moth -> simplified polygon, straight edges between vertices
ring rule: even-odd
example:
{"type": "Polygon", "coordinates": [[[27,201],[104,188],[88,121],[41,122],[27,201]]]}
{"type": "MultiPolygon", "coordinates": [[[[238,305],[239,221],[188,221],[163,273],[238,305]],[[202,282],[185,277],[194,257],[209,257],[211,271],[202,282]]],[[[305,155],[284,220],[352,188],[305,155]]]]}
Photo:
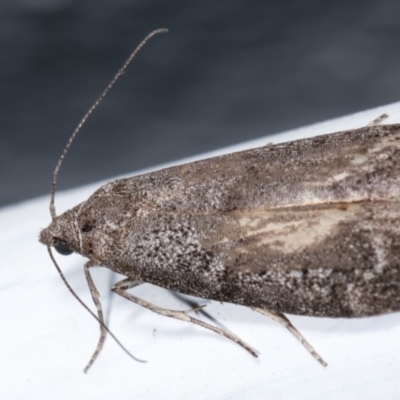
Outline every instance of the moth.
{"type": "Polygon", "coordinates": [[[290,330],[322,365],[326,363],[288,320],[284,313],[320,317],[364,317],[400,311],[400,125],[379,125],[381,118],[362,128],[257,148],[164,169],[139,176],[112,181],[102,186],[85,201],[60,215],[56,215],[54,205],[55,184],[60,165],[72,141],[84,122],[137,52],[151,36],[165,30],[156,30],[144,39],[80,123],[67,144],[54,173],[50,209],[53,221],[40,234],[40,242],[46,245],[57,268],[51,248],[64,255],[74,252],[88,258],[84,270],[100,324],[100,338],[95,352],[85,370],[93,363],[102,348],[107,331],[97,291],[90,275],[91,267],[103,266],[127,277],[110,288],[113,292],[137,304],[163,315],[200,325],[234,341],[256,356],[256,352],[233,333],[189,315],[189,311],[169,310],[136,297],[127,290],[146,282],[177,292],[202,298],[246,306],[272,318],[290,330]]]}

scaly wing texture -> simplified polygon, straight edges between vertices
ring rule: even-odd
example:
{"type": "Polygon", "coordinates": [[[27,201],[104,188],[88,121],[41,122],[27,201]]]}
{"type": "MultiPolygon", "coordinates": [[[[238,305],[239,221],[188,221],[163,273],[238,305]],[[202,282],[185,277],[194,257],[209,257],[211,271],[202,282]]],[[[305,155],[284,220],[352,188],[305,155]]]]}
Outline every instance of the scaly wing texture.
{"type": "MultiPolygon", "coordinates": [[[[185,293],[288,313],[328,316],[362,316],[400,310],[400,268],[398,258],[400,247],[400,125],[388,125],[343,132],[249,150],[109,183],[100,188],[81,208],[79,226],[102,226],[94,249],[99,260],[121,273],[185,293]]],[[[91,231],[88,235],[92,249],[95,237],[91,231]]]]}
{"type": "Polygon", "coordinates": [[[235,303],[267,308],[276,311],[298,314],[329,316],[361,316],[379,314],[400,309],[400,203],[396,201],[384,202],[383,201],[349,203],[281,208],[267,211],[237,212],[219,220],[217,228],[214,220],[209,220],[209,228],[205,224],[201,241],[203,247],[217,256],[222,265],[230,267],[224,269],[223,283],[218,292],[219,300],[233,299],[235,303]]]}

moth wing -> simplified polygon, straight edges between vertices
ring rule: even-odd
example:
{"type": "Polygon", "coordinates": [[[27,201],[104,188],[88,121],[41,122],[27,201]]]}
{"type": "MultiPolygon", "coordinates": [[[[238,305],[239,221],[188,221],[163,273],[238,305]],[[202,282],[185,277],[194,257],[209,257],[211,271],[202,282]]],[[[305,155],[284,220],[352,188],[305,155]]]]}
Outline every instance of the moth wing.
{"type": "Polygon", "coordinates": [[[397,226],[400,219],[400,206],[398,202],[373,202],[371,203],[340,203],[246,211],[236,212],[219,220],[217,225],[214,220],[214,229],[208,228],[208,233],[214,232],[214,234],[203,235],[202,245],[217,255],[225,265],[229,265],[251,272],[277,268],[299,269],[306,268],[318,268],[324,265],[327,269],[338,261],[343,269],[355,267],[350,257],[366,254],[373,264],[376,257],[371,256],[371,249],[375,249],[379,254],[379,237],[384,237],[386,242],[398,230],[397,226]],[[350,258],[348,262],[342,262],[346,255],[350,258]]]}

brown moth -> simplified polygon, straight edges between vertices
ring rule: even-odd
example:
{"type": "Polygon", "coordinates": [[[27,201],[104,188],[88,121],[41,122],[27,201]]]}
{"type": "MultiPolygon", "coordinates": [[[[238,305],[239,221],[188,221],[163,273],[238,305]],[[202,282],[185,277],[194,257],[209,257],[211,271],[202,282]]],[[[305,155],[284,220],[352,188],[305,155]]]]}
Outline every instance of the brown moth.
{"type": "MultiPolygon", "coordinates": [[[[160,314],[195,323],[233,340],[257,356],[249,346],[234,334],[190,316],[188,311],[167,310],[136,297],[126,290],[146,282],[174,291],[203,298],[247,306],[276,320],[288,328],[322,364],[327,365],[282,313],[322,317],[366,317],[400,310],[400,125],[377,125],[380,120],[367,127],[243,151],[106,183],[84,202],[56,217],[54,207],[54,180],[51,205],[52,223],[40,233],[40,241],[50,249],[51,245],[61,254],[78,253],[90,260],[85,265],[85,273],[93,299],[97,307],[101,333],[98,346],[86,369],[92,364],[102,347],[106,331],[97,291],[88,271],[94,266],[103,266],[127,277],[112,287],[112,292],[160,314]]],[[[77,131],[71,138],[56,168],[55,178],[62,159],[77,131]]]]}

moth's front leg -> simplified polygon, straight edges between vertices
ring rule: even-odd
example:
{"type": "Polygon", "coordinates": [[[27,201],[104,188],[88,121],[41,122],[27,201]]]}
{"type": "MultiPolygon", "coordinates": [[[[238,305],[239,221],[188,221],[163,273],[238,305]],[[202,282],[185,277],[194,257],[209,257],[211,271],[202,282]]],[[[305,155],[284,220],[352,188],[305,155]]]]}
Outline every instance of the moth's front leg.
{"type": "Polygon", "coordinates": [[[146,301],[138,298],[125,291],[131,288],[137,286],[138,282],[129,278],[114,284],[111,290],[115,293],[118,294],[126,299],[131,301],[156,313],[166,316],[198,325],[210,330],[235,342],[252,354],[254,357],[258,357],[257,353],[246,343],[234,334],[226,330],[209,324],[188,315],[189,312],[197,310],[195,309],[191,309],[186,311],[172,310],[162,308],[146,301]]]}
{"type": "Polygon", "coordinates": [[[83,371],[86,373],[98,356],[103,347],[105,339],[106,334],[105,323],[101,304],[99,299],[100,295],[96,287],[90,274],[89,268],[99,265],[92,261],[88,261],[84,266],[84,272],[93,301],[97,309],[98,319],[102,322],[99,324],[100,328],[100,336],[95,350],[91,358],[83,371]]]}
{"type": "MultiPolygon", "coordinates": [[[[105,327],[105,323],[101,303],[99,299],[100,295],[94,283],[89,270],[92,267],[99,267],[98,263],[91,260],[84,264],[84,272],[93,301],[97,309],[97,313],[100,324],[100,336],[95,350],[91,358],[83,371],[86,373],[97,358],[102,349],[104,344],[107,331],[105,327]]],[[[141,282],[136,283],[140,284],[141,282]]]]}

